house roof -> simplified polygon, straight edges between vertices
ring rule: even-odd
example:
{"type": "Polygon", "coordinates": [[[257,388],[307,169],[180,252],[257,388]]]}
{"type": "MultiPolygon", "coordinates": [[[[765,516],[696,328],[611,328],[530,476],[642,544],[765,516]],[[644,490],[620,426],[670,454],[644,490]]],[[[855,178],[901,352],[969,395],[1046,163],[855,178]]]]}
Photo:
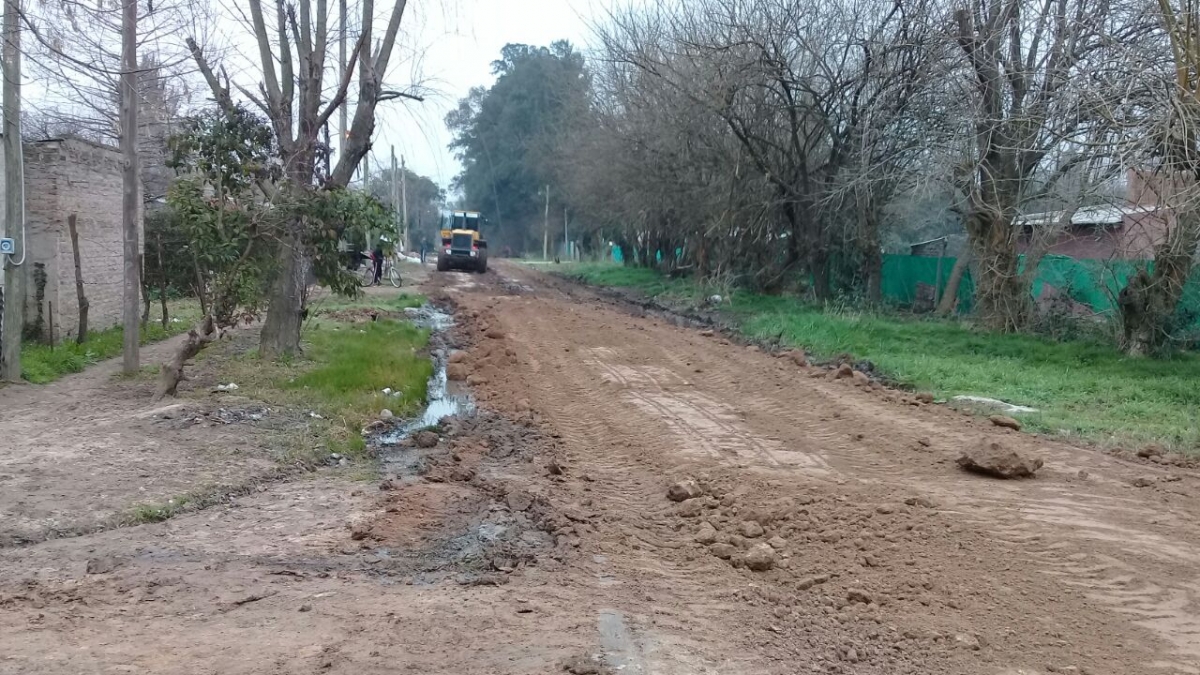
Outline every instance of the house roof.
{"type": "MultiPolygon", "coordinates": [[[[1155,212],[1158,208],[1154,206],[1126,205],[1119,206],[1107,205],[1077,208],[1070,216],[1070,224],[1075,225],[1114,225],[1122,223],[1125,216],[1155,212]]],[[[1069,211],[1061,210],[1022,215],[1016,218],[1016,224],[1025,227],[1031,227],[1055,224],[1061,224],[1069,211]]]]}

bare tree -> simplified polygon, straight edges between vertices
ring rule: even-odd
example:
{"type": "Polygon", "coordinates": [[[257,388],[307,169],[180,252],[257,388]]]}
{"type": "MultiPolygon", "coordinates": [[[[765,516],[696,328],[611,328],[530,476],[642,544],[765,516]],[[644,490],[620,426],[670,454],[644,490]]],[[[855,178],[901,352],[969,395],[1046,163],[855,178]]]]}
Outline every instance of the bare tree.
{"type": "MultiPolygon", "coordinates": [[[[1075,165],[1112,148],[1089,143],[1106,119],[1100,112],[1118,105],[1124,88],[1096,86],[1096,75],[1108,72],[1124,57],[1121,47],[1145,32],[1145,24],[1120,15],[1120,6],[1107,0],[1052,0],[1036,3],[1025,0],[975,0],[954,12],[954,37],[966,60],[960,73],[968,94],[969,107],[963,111],[970,128],[960,128],[954,136],[973,139],[968,163],[959,167],[959,185],[965,196],[964,219],[976,267],[976,309],[985,326],[1009,332],[1023,328],[1030,319],[1032,266],[1026,276],[1019,273],[1018,228],[1013,224],[1023,205],[1053,185],[1075,165]]],[[[949,97],[962,100],[961,94],[950,89],[949,97]]]]}
{"type": "MultiPolygon", "coordinates": [[[[687,201],[710,215],[689,220],[713,223],[712,230],[691,231],[686,225],[667,228],[684,233],[706,272],[708,254],[715,242],[737,238],[749,248],[735,246],[764,289],[775,289],[793,279],[810,279],[815,297],[832,297],[835,265],[864,269],[869,295],[879,297],[882,258],[879,231],[880,211],[902,180],[908,156],[921,145],[911,108],[932,71],[934,25],[925,2],[806,3],[795,0],[737,0],[676,3],[616,15],[604,36],[606,58],[634,71],[622,74],[625,90],[664,99],[663,88],[686,105],[670,105],[662,126],[675,129],[660,146],[680,138],[679,131],[695,128],[680,151],[693,164],[701,152],[713,161],[702,181],[708,199],[687,201]]],[[[619,106],[629,124],[634,122],[628,104],[619,106]]],[[[689,169],[676,165],[675,176],[684,181],[689,169]]]]}
{"type": "MultiPolygon", "coordinates": [[[[258,49],[257,70],[261,77],[255,92],[235,82],[211,61],[197,40],[188,38],[188,45],[218,104],[228,109],[234,105],[233,90],[262,110],[271,121],[286,175],[285,191],[296,200],[318,187],[345,187],[368,151],[375,124],[376,104],[400,95],[382,88],[407,2],[395,0],[381,36],[375,34],[376,13],[373,0],[362,0],[357,38],[344,71],[337,72],[336,88],[329,92],[324,81],[332,58],[329,49],[331,11],[326,0],[276,1],[272,12],[264,12],[262,0],[248,0],[249,28],[258,49]],[[336,163],[321,185],[317,185],[321,133],[330,119],[345,103],[358,66],[356,109],[336,163]]],[[[297,217],[283,236],[281,257],[260,339],[260,354],[271,357],[298,352],[307,274],[304,221],[297,217]]]]}
{"type": "Polygon", "coordinates": [[[1160,122],[1149,136],[1154,172],[1150,174],[1160,207],[1165,207],[1166,232],[1155,246],[1153,271],[1142,268],[1131,279],[1118,298],[1123,327],[1123,348],[1132,355],[1146,355],[1161,347],[1168,339],[1167,330],[1200,253],[1200,138],[1197,131],[1200,120],[1200,5],[1193,0],[1181,0],[1177,7],[1168,0],[1159,0],[1160,19],[1170,46],[1169,76],[1161,89],[1163,105],[1156,107],[1160,122]]]}

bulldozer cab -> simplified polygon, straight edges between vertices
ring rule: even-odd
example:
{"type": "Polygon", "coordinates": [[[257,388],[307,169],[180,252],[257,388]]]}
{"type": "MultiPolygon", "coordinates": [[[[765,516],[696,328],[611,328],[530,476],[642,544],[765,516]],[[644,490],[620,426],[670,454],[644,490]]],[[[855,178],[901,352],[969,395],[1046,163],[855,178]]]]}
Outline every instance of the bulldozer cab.
{"type": "Polygon", "coordinates": [[[478,211],[455,210],[445,213],[442,219],[438,269],[443,270],[459,267],[463,267],[481,272],[486,271],[487,243],[481,233],[481,226],[487,222],[478,211]]]}
{"type": "Polygon", "coordinates": [[[443,226],[443,231],[466,230],[479,232],[482,218],[480,212],[468,211],[452,211],[445,215],[445,222],[443,226]]]}
{"type": "Polygon", "coordinates": [[[486,222],[479,212],[471,211],[451,211],[444,216],[441,236],[443,248],[451,247],[455,252],[486,248],[486,243],[481,234],[481,225],[486,222]]]}

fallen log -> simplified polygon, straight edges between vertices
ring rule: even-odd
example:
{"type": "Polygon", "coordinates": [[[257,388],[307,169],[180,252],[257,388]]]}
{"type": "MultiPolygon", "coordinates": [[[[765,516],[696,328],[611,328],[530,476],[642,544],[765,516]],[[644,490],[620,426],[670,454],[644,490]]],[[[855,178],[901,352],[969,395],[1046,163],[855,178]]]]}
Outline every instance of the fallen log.
{"type": "Polygon", "coordinates": [[[187,379],[184,373],[184,367],[187,361],[193,358],[209,344],[219,338],[219,332],[213,317],[209,314],[198,325],[189,330],[186,340],[180,347],[171,360],[161,364],[159,381],[159,385],[153,400],[158,401],[167,396],[175,397],[178,384],[187,379]]]}

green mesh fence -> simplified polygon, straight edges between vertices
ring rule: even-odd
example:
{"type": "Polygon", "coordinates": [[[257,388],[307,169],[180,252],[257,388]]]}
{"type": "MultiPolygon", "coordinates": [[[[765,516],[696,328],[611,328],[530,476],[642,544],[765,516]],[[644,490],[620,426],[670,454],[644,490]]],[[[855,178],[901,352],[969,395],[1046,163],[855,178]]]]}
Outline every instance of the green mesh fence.
{"type": "MultiPolygon", "coordinates": [[[[905,255],[884,255],[882,293],[887,300],[905,306],[914,306],[926,302],[932,306],[935,297],[939,299],[947,284],[956,259],[948,257],[940,258],[905,255]]],[[[970,311],[974,292],[974,285],[968,269],[961,280],[957,295],[959,312],[966,313],[970,311]]]]}
{"type": "MultiPolygon", "coordinates": [[[[1142,265],[1153,265],[1145,261],[1109,260],[1083,260],[1060,256],[1046,256],[1041,260],[1031,293],[1036,298],[1045,298],[1057,293],[1089,308],[1098,315],[1110,315],[1115,312],[1120,291],[1142,265]]],[[[956,259],[917,256],[893,254],[884,256],[883,295],[887,300],[903,306],[916,306],[929,299],[935,288],[939,298],[947,283],[956,259]]],[[[1189,280],[1177,311],[1177,327],[1190,331],[1200,331],[1200,269],[1189,280]]],[[[958,289],[958,310],[963,313],[970,312],[974,286],[968,270],[958,289]]]]}

